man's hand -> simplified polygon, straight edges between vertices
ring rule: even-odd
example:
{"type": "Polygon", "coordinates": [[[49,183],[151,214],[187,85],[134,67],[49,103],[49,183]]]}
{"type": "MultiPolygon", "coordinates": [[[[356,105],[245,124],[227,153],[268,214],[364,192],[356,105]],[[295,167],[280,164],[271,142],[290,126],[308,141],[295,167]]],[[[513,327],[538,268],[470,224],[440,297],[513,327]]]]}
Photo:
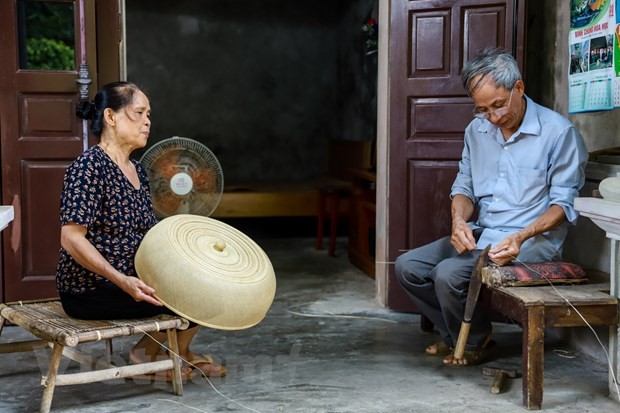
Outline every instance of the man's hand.
{"type": "Polygon", "coordinates": [[[523,242],[515,235],[517,234],[512,234],[495,246],[489,251],[489,259],[496,264],[502,266],[517,258],[520,252],[520,248],[523,242]]]}
{"type": "Polygon", "coordinates": [[[555,228],[565,221],[566,217],[561,206],[553,204],[546,212],[533,222],[522,230],[510,235],[494,247],[489,252],[489,258],[495,263],[499,265],[504,265],[515,259],[519,256],[521,245],[528,239],[551,230],[555,228]]]}
{"type": "Polygon", "coordinates": [[[451,243],[459,255],[460,254],[475,250],[476,248],[476,242],[473,236],[473,230],[464,220],[460,219],[454,219],[452,226],[451,243]]]}
{"type": "Polygon", "coordinates": [[[451,209],[452,224],[451,243],[459,255],[476,249],[476,242],[474,237],[472,228],[467,223],[467,221],[471,216],[474,210],[473,202],[468,198],[461,194],[456,194],[452,200],[451,209]]]}
{"type": "Polygon", "coordinates": [[[157,306],[161,306],[164,305],[153,296],[156,291],[151,287],[144,283],[143,281],[136,277],[129,276],[125,276],[125,278],[123,281],[122,289],[126,292],[136,301],[144,301],[157,306]]]}

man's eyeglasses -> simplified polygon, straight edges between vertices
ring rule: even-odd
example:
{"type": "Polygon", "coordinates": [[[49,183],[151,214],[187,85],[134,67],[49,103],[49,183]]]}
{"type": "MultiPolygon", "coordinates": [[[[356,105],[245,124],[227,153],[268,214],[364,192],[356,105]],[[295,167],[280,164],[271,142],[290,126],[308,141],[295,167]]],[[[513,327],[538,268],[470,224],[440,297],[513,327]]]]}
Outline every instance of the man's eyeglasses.
{"type": "Polygon", "coordinates": [[[488,119],[493,115],[499,117],[503,116],[508,113],[510,108],[512,96],[514,91],[514,87],[511,91],[511,92],[507,106],[500,108],[497,109],[493,111],[482,112],[478,112],[475,108],[472,115],[475,117],[481,119],[488,119]]]}

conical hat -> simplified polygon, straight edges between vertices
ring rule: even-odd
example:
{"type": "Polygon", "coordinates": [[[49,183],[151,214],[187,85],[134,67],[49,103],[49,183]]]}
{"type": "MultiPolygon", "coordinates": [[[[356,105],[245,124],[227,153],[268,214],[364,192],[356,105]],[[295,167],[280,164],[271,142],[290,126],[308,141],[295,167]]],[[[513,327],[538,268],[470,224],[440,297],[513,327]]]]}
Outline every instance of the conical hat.
{"type": "Polygon", "coordinates": [[[169,217],[161,221],[148,231],[138,249],[135,259],[135,266],[139,278],[156,290],[156,298],[176,313],[203,326],[227,330],[234,330],[252,327],[262,320],[273,302],[276,286],[275,274],[271,262],[263,250],[250,238],[238,230],[220,221],[202,216],[181,214],[169,217]]]}

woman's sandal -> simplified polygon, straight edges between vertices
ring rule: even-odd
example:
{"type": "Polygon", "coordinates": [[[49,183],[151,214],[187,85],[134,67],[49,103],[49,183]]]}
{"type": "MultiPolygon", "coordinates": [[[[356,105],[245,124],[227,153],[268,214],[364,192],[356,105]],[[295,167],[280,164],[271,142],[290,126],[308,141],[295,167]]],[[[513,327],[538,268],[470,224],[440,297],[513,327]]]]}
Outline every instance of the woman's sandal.
{"type": "Polygon", "coordinates": [[[196,369],[199,374],[204,375],[208,377],[224,377],[227,373],[227,368],[219,364],[214,362],[213,358],[209,355],[205,354],[197,354],[192,360],[188,360],[188,364],[196,369]]]}
{"type": "MultiPolygon", "coordinates": [[[[148,374],[136,375],[128,377],[128,378],[139,381],[152,382],[173,382],[172,372],[170,369],[165,371],[148,374]]],[[[198,376],[198,375],[193,369],[188,372],[181,372],[181,381],[184,382],[191,380],[198,376]]]]}
{"type": "MultiPolygon", "coordinates": [[[[172,370],[165,370],[147,374],[134,375],[127,378],[131,379],[149,382],[159,382],[163,381],[168,382],[173,382],[172,370]]],[[[181,381],[185,382],[194,378],[199,374],[196,371],[183,363],[181,366],[181,381]]],[[[146,361],[137,360],[131,354],[129,357],[130,364],[135,365],[146,363],[146,361]]]]}
{"type": "Polygon", "coordinates": [[[428,356],[446,356],[450,354],[451,354],[454,349],[455,348],[448,346],[444,341],[440,341],[434,344],[433,344],[425,349],[425,354],[428,356]],[[433,351],[429,351],[433,346],[434,348],[434,353],[433,351]]]}

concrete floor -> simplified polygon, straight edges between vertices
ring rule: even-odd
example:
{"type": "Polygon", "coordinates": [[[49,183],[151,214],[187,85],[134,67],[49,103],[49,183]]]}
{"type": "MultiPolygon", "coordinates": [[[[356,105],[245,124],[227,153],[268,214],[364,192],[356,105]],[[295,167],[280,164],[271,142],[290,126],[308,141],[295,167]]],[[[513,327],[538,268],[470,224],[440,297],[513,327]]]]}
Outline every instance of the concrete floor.
{"type": "MultiPolygon", "coordinates": [[[[447,413],[469,411],[480,413],[523,412],[520,378],[510,380],[502,394],[494,395],[488,391],[492,378],[481,375],[481,367],[457,368],[442,367],[440,358],[424,356],[423,349],[437,339],[435,335],[421,332],[418,315],[389,312],[374,300],[374,281],[349,263],[343,250],[345,241],[341,241],[338,258],[329,258],[325,252],[314,251],[312,238],[259,240],[274,265],[278,283],[276,298],[266,318],[256,327],[240,331],[221,331],[201,329],[194,341],[194,351],[208,353],[220,358],[228,367],[229,375],[222,379],[212,379],[210,384],[200,377],[185,385],[183,397],[173,396],[170,385],[138,383],[128,380],[56,388],[52,410],[60,412],[310,412],[340,412],[447,413]]],[[[559,341],[546,343],[544,411],[570,413],[608,413],[620,411],[620,405],[608,398],[606,365],[572,351],[559,341]]],[[[37,412],[41,394],[40,377],[46,366],[47,352],[41,351],[0,356],[0,412],[37,412]]],[[[515,325],[497,324],[494,328],[498,348],[487,365],[520,366],[521,329],[515,325]]],[[[7,327],[0,338],[4,341],[31,338],[18,327],[7,327]]],[[[135,338],[115,341],[115,354],[125,360],[135,338]]],[[[99,343],[82,349],[97,355],[103,352],[103,345],[99,343]]],[[[71,363],[60,368],[77,368],[71,363]]]]}

